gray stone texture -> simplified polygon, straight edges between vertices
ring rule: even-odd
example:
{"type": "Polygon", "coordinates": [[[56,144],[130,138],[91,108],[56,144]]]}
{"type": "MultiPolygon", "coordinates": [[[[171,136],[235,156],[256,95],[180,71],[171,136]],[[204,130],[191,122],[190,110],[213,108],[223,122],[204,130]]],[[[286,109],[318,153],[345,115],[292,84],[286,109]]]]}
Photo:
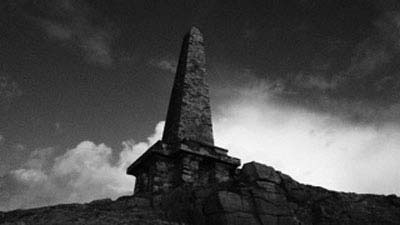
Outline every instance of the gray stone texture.
{"type": "Polygon", "coordinates": [[[196,27],[192,27],[188,34],[184,38],[175,79],[168,110],[166,122],[163,135],[163,141],[167,143],[175,143],[186,139],[200,142],[211,145],[214,144],[211,118],[211,114],[208,83],[205,80],[206,71],[205,64],[205,56],[203,38],[202,34],[196,27]]]}
{"type": "Polygon", "coordinates": [[[167,144],[160,141],[151,147],[137,160],[128,168],[127,173],[136,176],[135,195],[154,195],[166,193],[179,186],[186,185],[197,187],[203,187],[215,183],[226,182],[232,180],[235,175],[236,169],[240,164],[240,160],[227,155],[227,150],[197,142],[189,141],[183,141],[178,144],[167,144]]]}

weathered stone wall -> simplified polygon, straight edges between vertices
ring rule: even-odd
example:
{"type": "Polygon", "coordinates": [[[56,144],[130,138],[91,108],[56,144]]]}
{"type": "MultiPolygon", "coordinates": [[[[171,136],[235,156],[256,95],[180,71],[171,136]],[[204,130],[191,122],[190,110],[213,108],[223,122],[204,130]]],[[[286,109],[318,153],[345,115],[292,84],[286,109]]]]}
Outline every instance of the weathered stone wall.
{"type": "Polygon", "coordinates": [[[176,189],[164,198],[160,203],[162,211],[166,212],[168,220],[197,225],[249,224],[260,225],[320,225],[347,224],[351,225],[388,224],[400,224],[400,198],[393,195],[389,196],[369,195],[336,192],[317,187],[301,184],[295,181],[288,176],[279,172],[270,167],[257,163],[250,163],[244,165],[237,179],[233,181],[210,186],[199,189],[183,188],[176,189]]]}
{"type": "Polygon", "coordinates": [[[213,172],[214,178],[216,182],[216,183],[227,182],[231,180],[234,176],[234,174],[233,174],[236,168],[232,168],[232,166],[224,163],[219,162],[215,162],[213,172]]]}
{"type": "Polygon", "coordinates": [[[199,184],[199,179],[200,175],[199,173],[200,165],[203,160],[203,158],[193,155],[191,155],[187,154],[182,157],[181,162],[181,177],[183,182],[194,185],[199,184]]]}
{"type": "Polygon", "coordinates": [[[151,176],[150,178],[149,176],[149,172],[146,167],[146,170],[142,170],[140,174],[136,177],[136,179],[134,191],[135,194],[146,192],[147,192],[151,191],[149,183],[150,183],[151,176]]]}
{"type": "Polygon", "coordinates": [[[173,176],[176,174],[176,168],[174,164],[170,159],[162,157],[159,157],[151,166],[151,174],[152,180],[150,184],[151,186],[151,191],[153,194],[164,193],[168,192],[172,187],[176,185],[175,179],[177,179],[173,176]]]}
{"type": "Polygon", "coordinates": [[[151,160],[147,162],[147,166],[142,168],[138,173],[136,180],[135,187],[134,191],[135,195],[140,195],[159,194],[168,192],[173,187],[178,185],[177,182],[178,177],[176,177],[179,172],[179,170],[172,159],[162,156],[155,156],[151,160]]]}
{"type": "Polygon", "coordinates": [[[181,185],[186,185],[196,187],[202,187],[207,186],[213,183],[227,182],[233,178],[236,167],[225,163],[220,162],[198,155],[182,152],[176,159],[162,156],[154,156],[151,160],[146,163],[147,167],[143,167],[140,172],[138,172],[135,188],[135,194],[155,194],[155,195],[168,192],[174,188],[181,185]]]}
{"type": "Polygon", "coordinates": [[[197,187],[203,187],[215,183],[227,182],[233,178],[236,166],[224,163],[199,155],[192,154],[184,152],[179,152],[181,153],[174,158],[158,155],[156,155],[149,159],[145,162],[146,166],[137,171],[137,177],[135,187],[135,194],[146,195],[155,195],[169,192],[169,191],[178,186],[183,185],[197,187]]]}
{"type": "Polygon", "coordinates": [[[183,184],[191,185],[195,187],[204,187],[214,183],[228,182],[233,178],[236,167],[234,167],[231,165],[220,162],[203,157],[195,155],[188,154],[183,156],[181,162],[182,167],[181,174],[183,184]]]}

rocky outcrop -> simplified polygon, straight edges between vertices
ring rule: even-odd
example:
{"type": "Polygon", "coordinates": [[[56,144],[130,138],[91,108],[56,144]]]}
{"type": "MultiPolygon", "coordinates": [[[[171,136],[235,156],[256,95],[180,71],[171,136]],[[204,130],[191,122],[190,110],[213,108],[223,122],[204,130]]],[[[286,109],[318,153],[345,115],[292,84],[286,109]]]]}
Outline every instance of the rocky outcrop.
{"type": "Polygon", "coordinates": [[[233,181],[202,187],[180,187],[167,194],[149,197],[131,196],[122,197],[114,201],[108,200],[100,200],[85,204],[72,204],[0,213],[0,224],[165,224],[222,225],[226,224],[237,225],[290,225],[298,224],[307,225],[344,224],[359,225],[377,224],[400,224],[400,198],[394,195],[388,196],[334,192],[322,188],[298,183],[288,176],[265,165],[253,162],[244,165],[233,181]]]}

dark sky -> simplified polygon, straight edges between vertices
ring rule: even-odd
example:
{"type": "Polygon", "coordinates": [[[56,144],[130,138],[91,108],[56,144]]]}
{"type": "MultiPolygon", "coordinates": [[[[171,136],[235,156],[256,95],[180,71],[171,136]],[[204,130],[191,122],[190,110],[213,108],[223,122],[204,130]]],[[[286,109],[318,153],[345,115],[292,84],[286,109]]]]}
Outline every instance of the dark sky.
{"type": "Polygon", "coordinates": [[[152,133],[155,125],[165,118],[177,60],[183,35],[193,25],[198,26],[205,36],[209,77],[213,106],[217,106],[235,97],[233,91],[249,81],[266,82],[275,104],[283,106],[301,108],[311,112],[334,115],[346,124],[378,127],[388,123],[400,124],[399,72],[400,52],[400,20],[399,3],[395,1],[290,0],[286,1],[224,1],[206,0],[202,1],[182,0],[133,1],[79,0],[3,0],[0,4],[0,149],[1,176],[24,165],[34,150],[51,147],[60,155],[83,141],[88,140],[118,149],[122,141],[130,139],[142,140],[152,133]]]}

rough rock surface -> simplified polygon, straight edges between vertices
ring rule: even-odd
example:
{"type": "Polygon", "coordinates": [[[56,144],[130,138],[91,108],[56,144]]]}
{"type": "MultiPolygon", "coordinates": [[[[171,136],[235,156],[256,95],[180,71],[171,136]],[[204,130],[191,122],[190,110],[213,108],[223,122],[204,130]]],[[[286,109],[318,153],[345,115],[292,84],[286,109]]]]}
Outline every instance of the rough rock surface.
{"type": "Polygon", "coordinates": [[[301,184],[286,175],[267,166],[253,162],[244,165],[234,181],[199,188],[180,187],[165,195],[154,196],[150,199],[136,196],[125,196],[114,201],[108,200],[100,200],[85,204],[69,204],[41,208],[0,213],[0,224],[140,224],[170,224],[219,225],[228,224],[259,225],[324,224],[347,224],[351,225],[388,224],[400,224],[400,198],[394,195],[385,196],[381,195],[360,194],[335,192],[318,187],[301,184]]]}

